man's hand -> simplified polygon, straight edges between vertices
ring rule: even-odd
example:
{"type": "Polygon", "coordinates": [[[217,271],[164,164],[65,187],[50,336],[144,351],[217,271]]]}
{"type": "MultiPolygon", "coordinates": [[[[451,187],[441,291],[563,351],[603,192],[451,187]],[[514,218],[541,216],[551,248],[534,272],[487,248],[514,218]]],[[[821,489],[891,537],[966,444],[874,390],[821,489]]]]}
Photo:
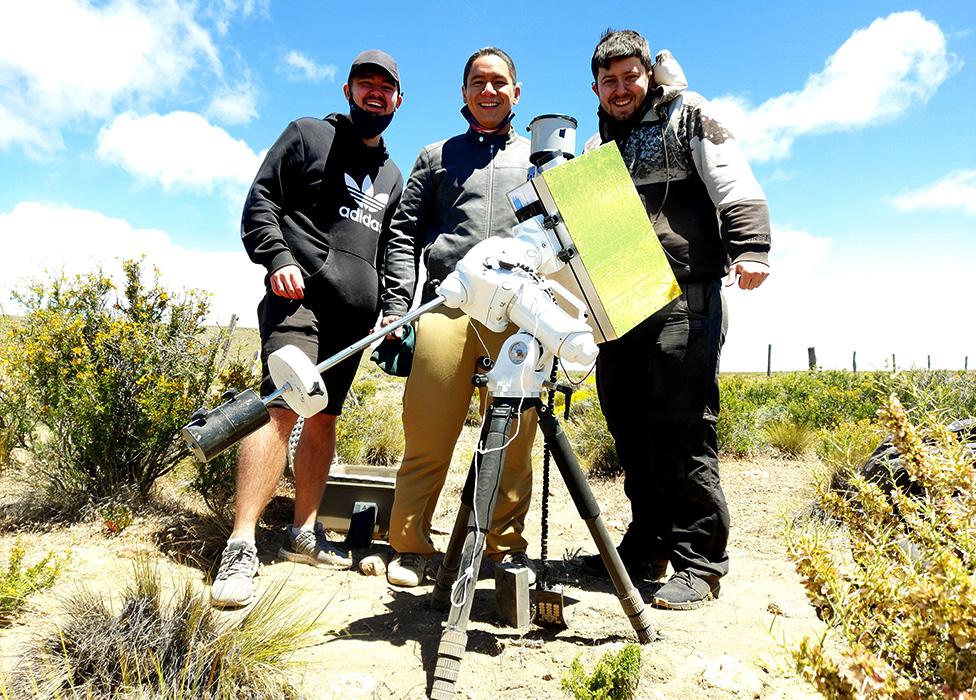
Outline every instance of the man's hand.
{"type": "Polygon", "coordinates": [[[287,265],[273,272],[270,278],[271,288],[274,294],[283,297],[291,299],[300,300],[304,298],[304,289],[305,287],[302,273],[299,267],[295,265],[287,265]]]}
{"type": "MultiPolygon", "coordinates": [[[[382,318],[378,327],[374,331],[386,326],[398,320],[402,316],[398,315],[387,315],[382,318]]],[[[397,331],[393,331],[384,336],[388,339],[391,339],[397,337],[397,331]]]]}
{"type": "Polygon", "coordinates": [[[769,266],[763,263],[752,261],[744,261],[734,265],[730,271],[725,284],[726,287],[733,285],[738,277],[738,287],[745,290],[757,289],[765,280],[769,274],[769,266]]]}

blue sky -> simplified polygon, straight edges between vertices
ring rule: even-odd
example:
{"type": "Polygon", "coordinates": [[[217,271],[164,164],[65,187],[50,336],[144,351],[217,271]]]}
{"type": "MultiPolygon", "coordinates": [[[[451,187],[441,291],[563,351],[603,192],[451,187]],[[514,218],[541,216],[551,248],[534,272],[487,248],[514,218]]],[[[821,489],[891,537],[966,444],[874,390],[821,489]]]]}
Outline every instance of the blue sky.
{"type": "Polygon", "coordinates": [[[351,3],[256,0],[158,1],[3,0],[0,57],[0,305],[15,313],[7,295],[16,282],[52,270],[116,269],[118,257],[145,252],[172,285],[205,287],[214,293],[214,321],[226,322],[234,311],[252,325],[263,272],[243,255],[238,236],[240,206],[261,157],[290,119],[346,110],[341,88],[351,60],[362,48],[382,48],[398,58],[405,100],[385,136],[394,159],[407,176],[420,146],[462,131],[460,75],[466,57],[480,46],[496,44],[514,55],[523,89],[516,124],[520,130],[538,113],[563,112],[580,120],[579,145],[597,126],[588,57],[606,26],[635,28],[648,37],[653,51],[671,49],[693,89],[711,99],[742,144],[770,201],[774,246],[772,276],[759,292],[730,291],[731,325],[722,365],[725,370],[763,370],[771,342],[774,369],[802,369],[811,345],[825,367],[847,367],[855,350],[861,368],[883,368],[894,352],[900,365],[961,368],[964,355],[976,369],[973,277],[976,258],[976,15],[973,2],[705,2],[694,8],[676,3],[351,3]]]}

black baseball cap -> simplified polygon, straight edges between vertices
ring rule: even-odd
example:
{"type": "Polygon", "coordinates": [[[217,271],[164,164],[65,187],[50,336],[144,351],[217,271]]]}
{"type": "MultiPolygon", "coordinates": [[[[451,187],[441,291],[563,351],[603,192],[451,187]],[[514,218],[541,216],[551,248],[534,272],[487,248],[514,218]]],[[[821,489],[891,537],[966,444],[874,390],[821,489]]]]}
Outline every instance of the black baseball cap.
{"type": "Polygon", "coordinates": [[[398,89],[400,88],[400,78],[396,62],[390,55],[380,50],[374,49],[364,51],[356,56],[351,65],[349,76],[350,81],[358,68],[366,66],[376,66],[389,74],[396,84],[398,89]]]}

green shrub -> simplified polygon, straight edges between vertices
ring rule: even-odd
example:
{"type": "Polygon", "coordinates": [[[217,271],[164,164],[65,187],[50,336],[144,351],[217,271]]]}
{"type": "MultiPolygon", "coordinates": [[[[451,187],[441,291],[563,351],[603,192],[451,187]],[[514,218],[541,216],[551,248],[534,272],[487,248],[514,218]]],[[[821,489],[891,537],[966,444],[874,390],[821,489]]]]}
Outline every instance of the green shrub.
{"type": "Polygon", "coordinates": [[[580,461],[582,467],[590,475],[600,477],[616,477],[624,472],[616,451],[615,444],[599,406],[595,401],[582,406],[579,411],[574,411],[564,426],[572,446],[580,461]]]}
{"type": "Polygon", "coordinates": [[[813,449],[817,441],[818,434],[816,430],[808,426],[785,421],[778,421],[767,424],[764,431],[770,445],[785,456],[796,459],[802,456],[813,449]]]}
{"type": "Polygon", "coordinates": [[[639,682],[640,672],[640,648],[635,644],[626,644],[619,652],[607,652],[601,657],[592,673],[587,674],[578,657],[574,659],[567,675],[561,682],[561,688],[577,700],[628,700],[635,697],[639,682]]]}
{"type": "Polygon", "coordinates": [[[0,569],[0,623],[8,623],[16,613],[20,611],[26,603],[27,596],[33,593],[51,587],[58,576],[64,563],[64,558],[55,557],[53,552],[47,553],[36,563],[24,569],[25,547],[19,538],[13,545],[5,571],[0,569]]]}
{"type": "Polygon", "coordinates": [[[158,272],[152,283],[144,284],[140,261],[123,262],[125,284],[121,291],[100,271],[68,280],[63,275],[14,295],[26,312],[22,322],[8,325],[0,350],[0,372],[25,411],[37,421],[27,436],[29,478],[47,491],[49,504],[68,512],[127,491],[144,498],[157,478],[173,469],[185,453],[178,432],[193,410],[204,404],[216,372],[215,359],[224,339],[221,334],[206,333],[200,324],[209,309],[205,295],[195,291],[176,298],[159,284],[158,272]]]}
{"type": "Polygon", "coordinates": [[[12,696],[20,698],[96,697],[108,700],[135,698],[190,698],[262,700],[293,699],[302,697],[285,675],[290,655],[308,642],[317,621],[306,610],[287,605],[279,587],[267,593],[240,617],[228,618],[213,611],[204,593],[196,592],[192,583],[185,580],[171,599],[164,601],[159,575],[143,563],[136,566],[133,579],[116,606],[87,590],[67,600],[59,629],[24,656],[12,679],[12,696]]]}
{"type": "Polygon", "coordinates": [[[807,639],[793,652],[798,670],[829,698],[923,698],[968,697],[976,681],[976,586],[972,575],[976,568],[976,487],[971,457],[942,424],[942,415],[918,411],[913,415],[922,428],[915,427],[898,399],[893,394],[879,412],[882,426],[891,433],[917,496],[911,496],[893,483],[879,484],[853,473],[844,492],[823,489],[818,503],[831,519],[828,523],[812,521],[788,532],[789,549],[812,601],[830,625],[831,642],[807,639]]]}

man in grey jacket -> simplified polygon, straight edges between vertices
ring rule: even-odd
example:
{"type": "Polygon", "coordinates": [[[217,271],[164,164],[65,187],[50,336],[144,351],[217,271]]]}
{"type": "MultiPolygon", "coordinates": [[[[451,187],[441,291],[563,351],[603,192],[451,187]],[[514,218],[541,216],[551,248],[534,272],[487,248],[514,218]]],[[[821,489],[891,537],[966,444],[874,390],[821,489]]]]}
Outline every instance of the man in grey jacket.
{"type": "MultiPolygon", "coordinates": [[[[512,108],[521,95],[514,64],[506,52],[490,46],[474,53],[465,64],[462,83],[463,113],[469,124],[467,132],[421,149],[393,219],[386,260],[383,300],[384,325],[408,311],[414,298],[419,258],[424,258],[428,279],[422,293],[424,302],[465,253],[488,236],[509,235],[517,221],[505,193],[526,181],[529,164],[529,143],[511,128],[512,108]]],[[[510,332],[494,333],[454,309],[441,309],[419,318],[414,358],[402,401],[406,451],[397,478],[389,537],[395,556],[387,567],[378,557],[367,557],[360,566],[364,574],[380,574],[385,567],[390,584],[413,587],[423,581],[427,560],[435,551],[431,538],[431,521],[473,393],[471,378],[479,355],[495,356],[510,332]]],[[[487,538],[487,555],[506,566],[528,566],[522,534],[531,494],[531,452],[536,416],[525,414],[515,429],[500,487],[493,527],[487,538]]]]}
{"type": "MultiPolygon", "coordinates": [[[[664,577],[669,560],[676,573],[654,594],[653,605],[670,609],[695,609],[719,594],[719,579],[728,572],[729,514],[719,480],[716,424],[719,410],[718,361],[727,325],[721,282],[728,274],[743,289],[757,289],[767,277],[770,230],[766,199],[731,133],[712,116],[708,103],[698,94],[686,91],[684,81],[668,81],[667,51],[653,65],[646,40],[636,32],[626,30],[605,32],[592,56],[593,90],[599,99],[599,132],[585,145],[587,150],[615,140],[682,289],[681,297],[648,318],[624,336],[601,346],[596,377],[599,398],[625,472],[625,492],[632,504],[632,521],[617,551],[635,579],[664,577]]],[[[584,557],[583,566],[594,573],[606,573],[598,556],[584,557]]]]}

